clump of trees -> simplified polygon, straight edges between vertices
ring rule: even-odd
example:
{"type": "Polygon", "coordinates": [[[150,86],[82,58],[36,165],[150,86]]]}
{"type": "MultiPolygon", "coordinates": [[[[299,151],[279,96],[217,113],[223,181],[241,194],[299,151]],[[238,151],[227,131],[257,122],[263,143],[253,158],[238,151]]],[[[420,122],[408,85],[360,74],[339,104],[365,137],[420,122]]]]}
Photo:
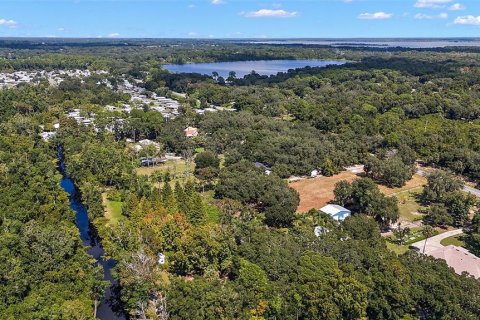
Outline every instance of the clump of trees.
{"type": "Polygon", "coordinates": [[[205,151],[200,153],[195,156],[195,171],[194,173],[197,178],[210,184],[218,177],[220,168],[220,159],[213,152],[205,151]]]}
{"type": "Polygon", "coordinates": [[[356,179],[351,183],[344,180],[337,183],[334,190],[335,202],[348,207],[356,214],[366,214],[374,218],[379,224],[382,229],[388,229],[390,225],[398,220],[399,216],[399,211],[396,197],[387,197],[381,193],[374,181],[369,178],[356,179]]]}
{"type": "Polygon", "coordinates": [[[432,205],[427,209],[424,221],[428,224],[436,226],[446,226],[451,225],[459,227],[464,225],[469,219],[469,211],[476,202],[475,197],[460,191],[463,186],[462,182],[448,174],[438,171],[430,174],[427,178],[427,183],[421,195],[422,202],[432,205]]]}
{"type": "Polygon", "coordinates": [[[405,153],[398,154],[399,150],[392,150],[393,155],[385,155],[385,159],[381,159],[371,156],[366,159],[364,169],[367,175],[368,176],[377,181],[390,187],[402,187],[407,181],[411,179],[416,170],[414,163],[415,159],[413,154],[408,158],[409,155],[401,156],[405,153]]]}
{"type": "Polygon", "coordinates": [[[262,170],[255,167],[252,162],[242,161],[239,163],[226,167],[221,171],[218,184],[216,186],[216,197],[221,198],[228,198],[240,201],[244,204],[252,206],[265,214],[265,221],[268,225],[276,227],[287,227],[291,225],[294,219],[296,210],[299,203],[299,196],[296,191],[288,187],[287,183],[275,175],[266,175],[262,170]]]}

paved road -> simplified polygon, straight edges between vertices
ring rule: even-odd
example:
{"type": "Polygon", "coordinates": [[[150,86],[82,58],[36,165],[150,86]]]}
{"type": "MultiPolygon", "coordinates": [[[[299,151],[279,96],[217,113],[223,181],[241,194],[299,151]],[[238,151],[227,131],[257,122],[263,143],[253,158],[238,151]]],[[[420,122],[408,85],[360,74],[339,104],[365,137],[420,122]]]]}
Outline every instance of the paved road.
{"type": "MultiPolygon", "coordinates": [[[[460,229],[455,229],[457,230],[448,231],[444,233],[428,238],[425,247],[425,254],[427,254],[432,251],[444,247],[440,242],[444,239],[445,239],[452,236],[462,234],[464,230],[460,229]]],[[[426,240],[422,240],[412,244],[410,245],[413,246],[417,248],[419,248],[420,252],[423,252],[423,248],[426,240]]]]}
{"type": "Polygon", "coordinates": [[[480,197],[480,190],[469,186],[464,186],[463,191],[471,194],[475,196],[480,197]]]}
{"type": "MultiPolygon", "coordinates": [[[[471,194],[475,196],[480,197],[480,190],[466,185],[463,187],[463,191],[471,194]]],[[[426,176],[429,174],[423,170],[419,169],[418,169],[416,173],[417,174],[421,176],[426,176]]]]}

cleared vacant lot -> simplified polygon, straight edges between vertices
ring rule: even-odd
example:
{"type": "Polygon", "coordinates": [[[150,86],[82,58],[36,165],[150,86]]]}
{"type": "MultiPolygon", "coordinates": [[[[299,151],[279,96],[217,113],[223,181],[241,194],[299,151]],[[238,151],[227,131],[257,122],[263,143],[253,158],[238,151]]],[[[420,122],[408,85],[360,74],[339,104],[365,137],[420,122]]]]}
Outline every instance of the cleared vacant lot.
{"type": "Polygon", "coordinates": [[[313,208],[318,209],[325,205],[334,198],[333,191],[336,183],[342,180],[346,180],[350,182],[359,177],[356,174],[349,171],[344,171],[332,177],[319,177],[310,179],[306,179],[290,183],[289,186],[296,190],[300,195],[300,203],[297,212],[306,212],[313,208]]]}
{"type": "MultiPolygon", "coordinates": [[[[297,212],[306,212],[313,208],[318,209],[324,206],[330,201],[334,199],[334,195],[333,191],[336,183],[342,180],[352,181],[359,178],[360,176],[350,171],[344,171],[332,177],[319,177],[310,179],[306,179],[290,183],[289,186],[299,192],[300,196],[300,203],[297,212]]],[[[406,185],[400,188],[390,188],[383,186],[379,186],[380,190],[387,195],[393,195],[423,186],[426,182],[425,178],[415,174],[412,179],[406,183],[406,185]]]]}
{"type": "Polygon", "coordinates": [[[392,195],[403,192],[407,191],[424,186],[427,182],[427,178],[416,174],[412,177],[412,179],[408,181],[407,182],[403,187],[397,188],[389,188],[385,186],[381,185],[379,185],[379,189],[386,195],[392,195]]]}
{"type": "Polygon", "coordinates": [[[170,160],[165,163],[150,167],[140,167],[135,170],[138,175],[150,175],[156,172],[164,173],[168,171],[170,172],[172,176],[183,176],[187,172],[193,172],[195,165],[193,161],[188,164],[188,171],[187,168],[187,162],[184,160],[170,160]]]}

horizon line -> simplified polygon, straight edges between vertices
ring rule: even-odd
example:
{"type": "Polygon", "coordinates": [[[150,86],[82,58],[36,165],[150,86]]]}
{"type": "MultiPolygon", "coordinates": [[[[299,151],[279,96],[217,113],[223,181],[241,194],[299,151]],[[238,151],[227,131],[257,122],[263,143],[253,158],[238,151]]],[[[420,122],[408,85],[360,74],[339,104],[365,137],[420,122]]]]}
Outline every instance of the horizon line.
{"type": "Polygon", "coordinates": [[[42,36],[26,36],[4,37],[0,36],[0,40],[18,40],[33,39],[56,40],[213,40],[260,40],[264,41],[269,40],[319,40],[327,41],[336,40],[468,40],[470,41],[475,40],[480,40],[480,37],[265,37],[245,37],[241,38],[219,37],[84,37],[78,36],[64,37],[42,36]]]}

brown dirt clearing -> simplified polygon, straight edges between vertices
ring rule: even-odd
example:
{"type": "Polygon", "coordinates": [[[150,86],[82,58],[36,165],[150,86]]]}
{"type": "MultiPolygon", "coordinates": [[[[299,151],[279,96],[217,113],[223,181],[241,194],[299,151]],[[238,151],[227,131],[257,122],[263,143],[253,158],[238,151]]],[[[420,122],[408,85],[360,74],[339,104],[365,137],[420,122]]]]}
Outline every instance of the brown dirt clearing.
{"type": "MultiPolygon", "coordinates": [[[[334,199],[334,195],[333,191],[337,182],[344,180],[351,182],[356,179],[360,178],[360,176],[350,171],[344,171],[331,177],[325,177],[323,176],[315,178],[296,181],[289,184],[289,186],[297,191],[300,196],[300,203],[296,211],[302,213],[308,211],[313,208],[318,209],[322,207],[334,199]]],[[[415,174],[412,179],[407,182],[406,185],[400,188],[389,188],[385,186],[379,185],[380,191],[387,195],[392,195],[421,187],[426,184],[426,178],[415,174]]]]}

